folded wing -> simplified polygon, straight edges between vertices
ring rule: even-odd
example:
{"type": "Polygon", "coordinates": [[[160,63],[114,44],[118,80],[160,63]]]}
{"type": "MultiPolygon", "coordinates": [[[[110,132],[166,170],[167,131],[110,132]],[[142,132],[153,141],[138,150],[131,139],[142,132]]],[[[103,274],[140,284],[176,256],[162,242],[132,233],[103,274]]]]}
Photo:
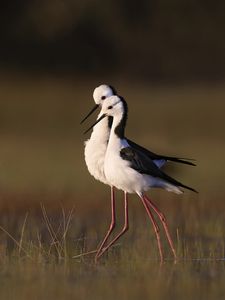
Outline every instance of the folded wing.
{"type": "Polygon", "coordinates": [[[159,160],[172,161],[178,163],[186,164],[187,165],[196,166],[196,164],[191,161],[195,161],[193,159],[183,158],[174,157],[170,156],[166,156],[157,154],[139,145],[132,141],[127,139],[127,141],[132,148],[136,150],[138,150],[142,152],[146,155],[152,160],[159,160]]]}
{"type": "Polygon", "coordinates": [[[121,158],[130,162],[130,167],[142,174],[144,174],[161,179],[173,185],[178,187],[182,187],[190,190],[194,192],[198,192],[196,190],[190,187],[185,185],[169,176],[166,174],[160,169],[159,169],[153,161],[146,153],[132,147],[127,147],[122,149],[121,148],[120,154],[121,158]]]}

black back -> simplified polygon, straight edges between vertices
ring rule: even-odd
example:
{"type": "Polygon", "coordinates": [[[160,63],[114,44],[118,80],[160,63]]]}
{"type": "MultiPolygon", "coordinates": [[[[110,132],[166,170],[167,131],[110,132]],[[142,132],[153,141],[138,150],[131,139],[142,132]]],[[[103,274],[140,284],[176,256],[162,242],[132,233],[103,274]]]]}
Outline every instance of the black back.
{"type": "Polygon", "coordinates": [[[133,148],[142,152],[146,155],[153,160],[161,160],[161,159],[175,162],[189,165],[194,166],[196,166],[197,165],[190,161],[188,161],[192,159],[184,158],[186,159],[176,157],[160,155],[161,154],[157,154],[143,147],[128,139],[127,140],[128,144],[133,148]]]}
{"type": "Polygon", "coordinates": [[[192,188],[185,185],[169,176],[156,166],[152,159],[149,158],[146,154],[139,150],[135,149],[131,147],[127,147],[122,149],[121,148],[120,154],[121,158],[130,162],[130,167],[142,174],[150,175],[150,176],[154,177],[159,178],[175,186],[181,187],[197,192],[197,191],[192,188]]]}

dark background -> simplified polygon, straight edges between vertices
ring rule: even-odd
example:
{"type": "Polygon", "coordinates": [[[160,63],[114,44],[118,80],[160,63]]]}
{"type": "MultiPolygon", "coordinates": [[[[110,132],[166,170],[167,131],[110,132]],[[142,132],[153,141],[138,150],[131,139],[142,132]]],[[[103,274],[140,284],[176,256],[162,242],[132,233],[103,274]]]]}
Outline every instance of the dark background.
{"type": "Polygon", "coordinates": [[[131,0],[82,1],[66,0],[22,0],[6,1],[2,0],[0,6],[0,68],[37,72],[60,72],[88,76],[121,74],[126,78],[152,81],[219,80],[225,79],[225,2],[221,0],[214,1],[206,0],[170,0],[141,0],[137,1],[131,0]]]}

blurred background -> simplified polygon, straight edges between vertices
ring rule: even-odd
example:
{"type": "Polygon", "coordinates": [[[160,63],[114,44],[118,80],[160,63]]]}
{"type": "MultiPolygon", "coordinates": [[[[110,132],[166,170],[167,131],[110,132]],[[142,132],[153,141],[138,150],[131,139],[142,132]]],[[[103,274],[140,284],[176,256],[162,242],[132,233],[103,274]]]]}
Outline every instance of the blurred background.
{"type": "Polygon", "coordinates": [[[0,15],[1,33],[1,43],[0,56],[1,68],[21,72],[58,74],[83,76],[85,81],[89,78],[118,76],[127,80],[138,80],[142,82],[178,81],[197,80],[203,81],[220,80],[224,79],[225,61],[224,54],[225,48],[224,31],[225,27],[224,12],[225,6],[224,1],[219,0],[214,3],[210,1],[185,1],[171,0],[170,2],[163,0],[142,0],[138,1],[132,0],[111,1],[91,0],[80,1],[66,0],[15,0],[10,2],[1,0],[0,15]]]}
{"type": "MultiPolygon", "coordinates": [[[[176,165],[168,166],[169,174],[200,191],[199,197],[188,192],[183,197],[178,197],[163,191],[152,191],[153,198],[166,211],[170,211],[171,221],[179,209],[192,210],[203,216],[213,214],[212,221],[224,210],[225,187],[224,183],[225,173],[224,153],[225,149],[225,124],[224,120],[225,104],[225,38],[225,3],[221,0],[214,2],[210,1],[160,0],[156,1],[138,0],[93,1],[53,0],[15,0],[13,1],[1,1],[0,8],[0,168],[0,203],[2,216],[14,212],[16,217],[30,210],[39,209],[40,201],[48,205],[50,210],[58,209],[61,204],[70,208],[75,205],[75,214],[80,227],[94,225],[96,230],[103,226],[102,233],[104,232],[109,212],[109,188],[95,181],[89,174],[86,168],[83,155],[84,141],[89,137],[82,135],[84,131],[96,117],[92,117],[85,125],[80,126],[79,122],[93,105],[92,93],[95,87],[103,83],[113,85],[129,104],[129,115],[127,135],[141,144],[158,153],[197,159],[197,168],[176,165]],[[100,223],[98,216],[103,217],[100,223]]],[[[139,201],[132,201],[131,206],[140,206],[139,201]]],[[[142,213],[140,208],[136,214],[142,213]]]]}
{"type": "MultiPolygon", "coordinates": [[[[65,259],[79,253],[95,249],[106,231],[110,216],[109,187],[98,182],[88,173],[84,160],[84,141],[90,137],[82,134],[95,119],[97,114],[81,126],[80,121],[93,106],[92,94],[95,87],[101,84],[110,84],[127,100],[129,107],[129,116],[126,136],[157,153],[196,159],[197,167],[169,164],[166,169],[170,175],[200,191],[197,195],[187,191],[182,196],[154,189],[148,193],[166,215],[179,257],[184,259],[203,258],[225,258],[225,220],[224,215],[225,179],[225,2],[221,0],[169,0],[87,0],[83,1],[65,0],[2,0],[0,5],[0,236],[1,281],[5,287],[0,292],[3,299],[25,299],[30,295],[37,298],[64,299],[62,295],[88,295],[87,299],[98,293],[101,300],[106,291],[108,295],[107,299],[116,299],[112,291],[119,291],[119,295],[130,295],[126,299],[149,298],[149,293],[159,300],[159,295],[173,299],[180,295],[179,299],[222,299],[224,295],[224,264],[220,269],[216,263],[194,267],[187,264],[169,265],[165,274],[158,273],[157,250],[153,232],[137,196],[130,195],[130,230],[107,261],[106,268],[92,269],[90,264],[69,263],[66,269],[64,264],[56,270],[45,262],[61,260],[61,249],[65,259]],[[18,266],[6,267],[9,260],[24,262],[18,266]],[[64,235],[66,220],[70,223],[68,234],[64,235]],[[69,216],[72,208],[74,208],[72,222],[69,216]],[[152,268],[151,259],[155,259],[156,265],[152,268]],[[44,212],[43,205],[49,217],[49,222],[44,212]],[[25,257],[29,263],[25,269],[25,257]],[[114,256],[119,250],[120,256],[114,256]],[[107,279],[103,285],[103,277],[107,279]]],[[[117,192],[118,230],[122,222],[122,192],[117,192]]],[[[168,244],[162,239],[166,257],[170,257],[168,244]]]]}

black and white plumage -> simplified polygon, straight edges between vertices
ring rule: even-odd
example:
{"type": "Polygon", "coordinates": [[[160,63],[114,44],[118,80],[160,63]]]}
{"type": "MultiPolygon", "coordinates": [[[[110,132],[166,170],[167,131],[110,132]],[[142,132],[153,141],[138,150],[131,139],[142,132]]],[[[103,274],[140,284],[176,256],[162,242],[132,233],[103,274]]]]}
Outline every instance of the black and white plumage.
{"type": "Polygon", "coordinates": [[[160,236],[159,232],[159,228],[155,220],[152,210],[157,214],[163,226],[168,241],[175,260],[177,258],[175,249],[168,227],[165,217],[150,199],[144,193],[151,188],[161,188],[179,194],[183,192],[180,188],[185,188],[190,190],[196,192],[194,189],[187,186],[169,176],[163,172],[161,170],[154,161],[145,152],[131,146],[125,136],[125,130],[128,111],[126,102],[122,97],[116,96],[111,96],[104,101],[99,118],[89,129],[97,125],[109,116],[113,117],[113,121],[110,133],[104,161],[104,173],[107,181],[113,188],[113,186],[124,191],[125,195],[124,202],[124,218],[125,218],[123,230],[106,246],[105,245],[115,225],[115,206],[113,201],[112,206],[112,221],[109,229],[100,247],[101,251],[97,253],[96,260],[111,246],[128,230],[128,202],[127,193],[135,193],[139,196],[152,223],[156,237],[160,256],[160,261],[163,262],[163,254],[160,236]]]}
{"type": "Polygon", "coordinates": [[[116,96],[112,96],[105,101],[102,107],[101,115],[111,116],[113,117],[113,121],[104,163],[104,169],[106,177],[111,184],[112,185],[129,193],[137,193],[139,194],[147,190],[151,187],[161,187],[169,191],[173,191],[177,193],[181,193],[180,187],[194,190],[172,178],[160,170],[156,163],[150,157],[145,154],[147,153],[131,146],[125,137],[125,129],[128,111],[126,102],[122,97],[116,96]]]}
{"type": "Polygon", "coordinates": [[[140,150],[138,150],[129,145],[128,147],[124,148],[122,148],[120,152],[120,156],[125,160],[126,160],[130,162],[130,167],[137,171],[141,174],[144,174],[159,178],[166,181],[171,184],[188,189],[192,191],[196,191],[194,189],[185,185],[181,183],[169,176],[165,173],[159,168],[156,165],[145,153],[140,150]]]}
{"type": "Polygon", "coordinates": [[[127,140],[128,142],[131,147],[139,151],[140,151],[150,158],[150,159],[154,161],[156,165],[160,167],[160,166],[164,165],[167,161],[172,162],[184,164],[192,166],[196,166],[196,164],[192,162],[194,160],[192,159],[185,158],[181,158],[170,156],[161,155],[150,151],[143,147],[128,139],[127,140]]]}
{"type": "Polygon", "coordinates": [[[124,134],[127,117],[127,105],[123,98],[115,95],[116,93],[112,87],[106,85],[102,85],[95,89],[93,96],[96,103],[95,107],[91,111],[83,120],[86,120],[99,106],[103,107],[99,115],[98,119],[87,131],[94,127],[91,137],[86,143],[85,148],[85,160],[89,171],[94,177],[102,182],[111,186],[111,205],[112,215],[110,227],[97,252],[95,259],[96,260],[128,230],[128,202],[127,193],[137,193],[141,198],[153,226],[157,238],[161,261],[163,257],[158,227],[151,212],[150,208],[153,209],[160,219],[164,228],[171,249],[176,260],[176,253],[170,236],[165,218],[156,206],[142,193],[152,187],[160,187],[177,193],[181,193],[180,187],[186,188],[195,191],[195,190],[186,186],[165,174],[160,169],[167,161],[171,161],[191,165],[195,165],[190,160],[160,155],[154,153],[125,138],[124,134]],[[115,226],[115,209],[114,186],[123,190],[125,195],[124,199],[125,221],[124,226],[120,233],[106,246],[106,243],[115,226]]]}
{"type": "MultiPolygon", "coordinates": [[[[125,138],[125,132],[128,110],[126,101],[120,96],[113,95],[113,96],[106,98],[103,104],[99,119],[95,124],[95,126],[99,126],[99,121],[103,121],[107,117],[113,117],[113,121],[108,144],[104,161],[104,173],[110,184],[129,193],[141,193],[147,190],[151,187],[161,187],[169,191],[173,191],[177,193],[181,193],[180,188],[185,188],[194,191],[195,190],[183,184],[164,173],[160,168],[164,161],[166,160],[164,156],[159,156],[150,152],[151,156],[149,155],[149,151],[125,138]],[[135,177],[134,184],[128,184],[128,186],[124,186],[120,182],[124,182],[126,177],[130,179],[135,177]],[[143,186],[136,190],[134,188],[138,183],[143,182],[143,186]]],[[[185,163],[193,163],[185,161],[185,163]]]]}

